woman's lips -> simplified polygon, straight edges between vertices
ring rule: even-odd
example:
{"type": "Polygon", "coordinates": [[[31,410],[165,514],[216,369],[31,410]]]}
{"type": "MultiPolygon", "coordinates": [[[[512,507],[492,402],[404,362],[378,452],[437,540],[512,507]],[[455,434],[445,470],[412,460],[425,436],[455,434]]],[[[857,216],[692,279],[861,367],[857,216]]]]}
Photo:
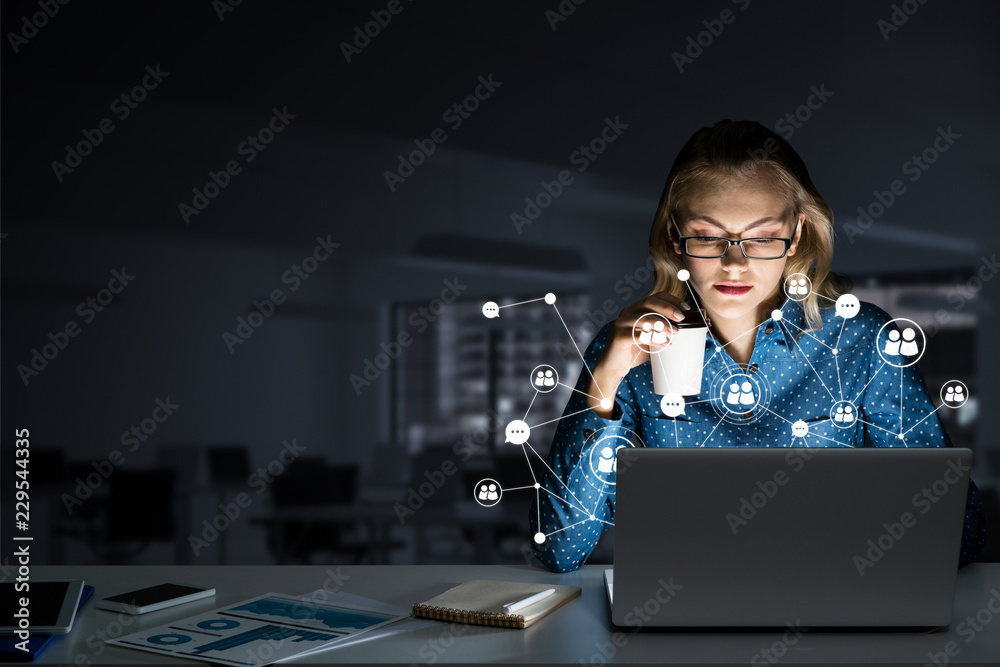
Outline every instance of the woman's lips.
{"type": "Polygon", "coordinates": [[[746,293],[752,289],[752,285],[746,286],[732,286],[715,284],[714,288],[724,294],[738,296],[746,293]]]}

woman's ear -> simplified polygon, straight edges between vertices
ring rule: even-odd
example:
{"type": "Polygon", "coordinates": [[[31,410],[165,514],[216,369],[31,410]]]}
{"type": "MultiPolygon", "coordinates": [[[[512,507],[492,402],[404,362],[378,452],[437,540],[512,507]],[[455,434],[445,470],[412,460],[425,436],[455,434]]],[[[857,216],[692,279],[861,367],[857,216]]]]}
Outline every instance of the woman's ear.
{"type": "Polygon", "coordinates": [[[799,214],[796,222],[795,229],[787,255],[794,255],[797,249],[797,246],[801,238],[802,230],[805,224],[804,214],[799,214]]]}
{"type": "Polygon", "coordinates": [[[677,240],[679,236],[679,231],[673,222],[670,222],[667,227],[668,238],[674,250],[675,254],[682,256],[683,254],[679,241],[677,240]]]}

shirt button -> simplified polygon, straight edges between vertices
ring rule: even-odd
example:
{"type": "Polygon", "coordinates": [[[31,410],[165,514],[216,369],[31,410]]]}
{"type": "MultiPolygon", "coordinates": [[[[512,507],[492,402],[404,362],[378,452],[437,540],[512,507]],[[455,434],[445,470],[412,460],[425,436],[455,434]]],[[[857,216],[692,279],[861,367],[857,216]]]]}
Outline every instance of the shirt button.
{"type": "Polygon", "coordinates": [[[748,366],[747,371],[749,374],[753,375],[757,373],[759,369],[756,363],[753,363],[748,366]]]}
{"type": "Polygon", "coordinates": [[[765,333],[768,334],[772,334],[774,330],[773,326],[770,325],[765,328],[765,333]]]}
{"type": "Polygon", "coordinates": [[[743,413],[743,415],[744,419],[749,420],[753,419],[754,415],[753,411],[752,410],[748,410],[743,413]]]}
{"type": "Polygon", "coordinates": [[[593,430],[589,429],[585,429],[583,433],[586,441],[587,440],[589,441],[593,437],[595,432],[593,430]]]}

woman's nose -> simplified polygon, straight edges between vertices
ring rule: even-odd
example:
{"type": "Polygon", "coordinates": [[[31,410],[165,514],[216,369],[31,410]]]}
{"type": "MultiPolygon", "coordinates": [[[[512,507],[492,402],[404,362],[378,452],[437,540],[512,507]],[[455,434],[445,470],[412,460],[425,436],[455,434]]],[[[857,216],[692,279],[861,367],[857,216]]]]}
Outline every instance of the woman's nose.
{"type": "Polygon", "coordinates": [[[723,266],[727,268],[745,269],[749,263],[749,259],[744,256],[738,245],[730,245],[728,252],[721,259],[723,266]]]}

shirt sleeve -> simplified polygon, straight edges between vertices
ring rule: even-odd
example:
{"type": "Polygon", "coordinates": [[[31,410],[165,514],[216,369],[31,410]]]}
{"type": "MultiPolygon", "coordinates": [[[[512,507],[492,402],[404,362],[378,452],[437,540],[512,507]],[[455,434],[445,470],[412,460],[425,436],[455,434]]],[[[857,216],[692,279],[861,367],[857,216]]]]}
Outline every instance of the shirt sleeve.
{"type": "MultiPolygon", "coordinates": [[[[623,442],[614,435],[631,440],[631,432],[641,427],[637,412],[638,401],[634,391],[625,378],[618,387],[611,420],[599,417],[588,406],[585,393],[591,381],[591,372],[604,347],[613,323],[600,330],[584,354],[585,367],[582,371],[557,427],[541,477],[541,488],[529,513],[534,555],[546,567],[555,572],[568,572],[580,568],[590,555],[601,535],[614,522],[614,498],[613,473],[602,473],[594,467],[595,449],[623,442]]],[[[601,387],[605,396],[610,396],[612,388],[601,387]]]]}
{"type": "MultiPolygon", "coordinates": [[[[867,434],[876,447],[952,447],[952,442],[940,420],[917,362],[901,369],[886,363],[878,349],[877,331],[892,318],[882,309],[867,304],[874,312],[868,383],[859,407],[867,434]]],[[[979,490],[970,476],[968,487],[966,508],[959,562],[960,567],[974,561],[986,544],[986,521],[979,490]]]]}

